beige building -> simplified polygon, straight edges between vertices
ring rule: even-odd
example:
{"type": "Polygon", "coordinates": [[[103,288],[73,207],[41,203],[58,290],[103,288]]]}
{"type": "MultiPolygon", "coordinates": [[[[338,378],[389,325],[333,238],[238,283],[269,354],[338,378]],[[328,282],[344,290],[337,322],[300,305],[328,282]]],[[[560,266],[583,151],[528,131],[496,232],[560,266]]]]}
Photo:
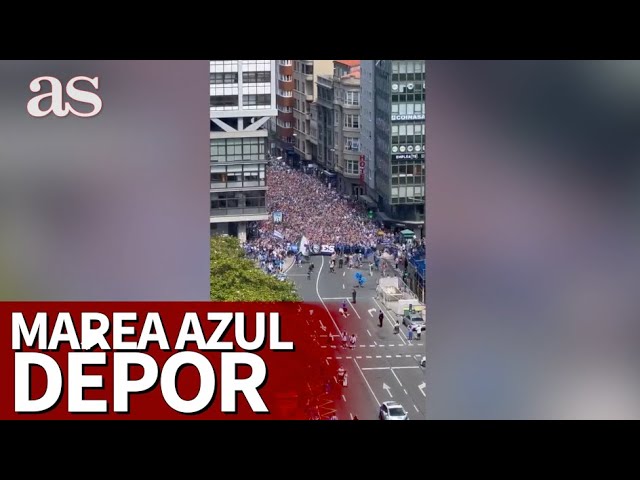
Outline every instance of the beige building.
{"type": "Polygon", "coordinates": [[[314,142],[317,146],[317,162],[324,177],[336,186],[340,192],[373,204],[367,193],[364,168],[361,164],[360,107],[360,60],[335,60],[332,75],[320,75],[317,82],[318,92],[316,101],[313,106],[312,130],[314,142]]]}
{"type": "Polygon", "coordinates": [[[311,128],[311,105],[317,97],[317,79],[319,75],[332,75],[334,67],[333,60],[293,60],[293,80],[294,84],[293,91],[293,140],[295,156],[294,163],[300,162],[300,165],[307,165],[314,162],[316,157],[316,144],[312,143],[311,128]]]}

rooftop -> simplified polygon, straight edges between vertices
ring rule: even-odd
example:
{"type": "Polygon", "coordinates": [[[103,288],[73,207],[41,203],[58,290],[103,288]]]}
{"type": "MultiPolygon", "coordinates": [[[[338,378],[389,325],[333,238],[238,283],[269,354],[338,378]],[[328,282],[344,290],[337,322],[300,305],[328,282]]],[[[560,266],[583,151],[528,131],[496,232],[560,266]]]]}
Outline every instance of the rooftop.
{"type": "Polygon", "coordinates": [[[355,67],[360,66],[360,60],[336,60],[334,61],[340,63],[349,67],[355,67]]]}

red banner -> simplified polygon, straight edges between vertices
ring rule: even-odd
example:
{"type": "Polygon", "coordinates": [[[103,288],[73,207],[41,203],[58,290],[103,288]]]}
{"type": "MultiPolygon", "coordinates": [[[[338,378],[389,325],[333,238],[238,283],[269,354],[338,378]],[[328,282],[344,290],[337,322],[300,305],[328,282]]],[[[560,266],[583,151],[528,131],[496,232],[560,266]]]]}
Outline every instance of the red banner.
{"type": "Polygon", "coordinates": [[[0,304],[0,419],[308,419],[314,417],[319,401],[325,402],[323,385],[335,372],[327,371],[325,333],[332,320],[322,305],[296,303],[130,302],[18,302],[0,304]]]}

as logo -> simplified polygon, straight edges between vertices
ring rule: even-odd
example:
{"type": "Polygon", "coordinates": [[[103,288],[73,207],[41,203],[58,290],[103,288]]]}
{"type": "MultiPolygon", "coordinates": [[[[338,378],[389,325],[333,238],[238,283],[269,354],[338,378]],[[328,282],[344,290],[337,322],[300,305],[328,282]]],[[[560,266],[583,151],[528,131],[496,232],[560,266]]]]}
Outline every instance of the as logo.
{"type": "Polygon", "coordinates": [[[79,117],[92,117],[98,114],[102,108],[102,100],[97,94],[90,91],[80,89],[76,87],[76,82],[87,82],[97,91],[99,87],[99,81],[98,77],[91,78],[83,76],[77,76],[68,81],[65,88],[67,96],[74,101],[91,105],[93,109],[87,112],[80,112],[74,109],[69,101],[65,101],[62,83],[55,77],[43,76],[35,79],[30,83],[29,87],[32,92],[37,93],[44,90],[49,90],[48,93],[43,93],[32,98],[27,105],[27,110],[30,115],[37,118],[44,117],[52,113],[58,117],[65,117],[70,113],[79,117]],[[52,99],[49,108],[42,110],[41,105],[44,99],[52,99]]]}

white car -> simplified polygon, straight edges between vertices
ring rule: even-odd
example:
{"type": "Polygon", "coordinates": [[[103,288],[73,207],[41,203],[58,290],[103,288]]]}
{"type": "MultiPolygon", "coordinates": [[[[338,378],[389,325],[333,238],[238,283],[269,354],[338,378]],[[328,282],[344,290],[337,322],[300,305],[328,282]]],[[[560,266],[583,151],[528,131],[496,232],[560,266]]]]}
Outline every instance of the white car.
{"type": "Polygon", "coordinates": [[[403,407],[403,406],[394,401],[386,401],[380,406],[379,417],[380,420],[407,420],[409,419],[407,411],[403,407]]]}
{"type": "Polygon", "coordinates": [[[426,367],[426,356],[423,356],[421,362],[420,361],[420,366],[425,367],[426,367]]]}

